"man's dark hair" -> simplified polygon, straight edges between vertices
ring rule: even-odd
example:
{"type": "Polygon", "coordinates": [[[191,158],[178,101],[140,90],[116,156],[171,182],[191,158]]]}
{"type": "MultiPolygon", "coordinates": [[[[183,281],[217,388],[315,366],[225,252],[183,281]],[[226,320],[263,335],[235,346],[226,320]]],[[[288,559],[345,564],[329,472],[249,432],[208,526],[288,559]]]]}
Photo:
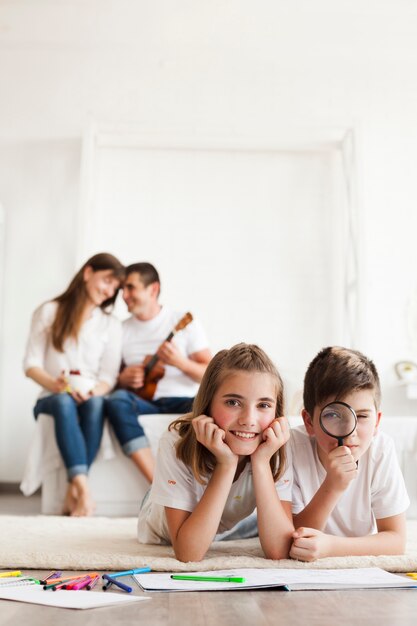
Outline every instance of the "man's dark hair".
{"type": "Polygon", "coordinates": [[[160,280],[159,275],[155,267],[151,263],[145,262],[141,262],[127,266],[125,272],[126,276],[132,273],[138,273],[142,282],[146,287],[151,284],[156,282],[160,284],[160,280]]]}

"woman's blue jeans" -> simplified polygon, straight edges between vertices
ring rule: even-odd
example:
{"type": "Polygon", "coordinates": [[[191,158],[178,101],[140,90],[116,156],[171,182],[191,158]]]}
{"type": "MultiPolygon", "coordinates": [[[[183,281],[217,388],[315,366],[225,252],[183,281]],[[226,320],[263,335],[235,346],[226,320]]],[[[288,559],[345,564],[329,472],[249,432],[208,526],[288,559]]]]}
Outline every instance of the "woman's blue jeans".
{"type": "Polygon", "coordinates": [[[51,415],[54,419],[56,441],[66,467],[69,481],[78,474],[86,474],[98,451],[102,437],[104,418],[104,397],[100,396],[93,397],[78,405],[68,393],[61,393],[47,396],[38,400],[34,409],[35,418],[42,412],[51,415]]]}

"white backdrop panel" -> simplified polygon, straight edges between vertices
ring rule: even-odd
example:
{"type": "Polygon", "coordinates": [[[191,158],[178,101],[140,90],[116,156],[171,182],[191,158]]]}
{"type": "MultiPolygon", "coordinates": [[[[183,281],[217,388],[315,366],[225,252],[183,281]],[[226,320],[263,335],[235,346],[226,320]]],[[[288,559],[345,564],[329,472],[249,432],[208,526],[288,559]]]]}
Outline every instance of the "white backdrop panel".
{"type": "Polygon", "coordinates": [[[82,238],[87,244],[84,257],[98,250],[109,250],[126,262],[147,261],[154,263],[160,272],[162,283],[161,302],[182,309],[187,308],[202,319],[214,351],[239,341],[256,342],[270,353],[289,382],[291,393],[300,386],[306,366],[318,349],[328,344],[343,341],[343,282],[345,229],[340,187],[341,176],[337,152],[296,152],[127,148],[101,145],[94,152],[89,205],[83,224],[88,230],[82,238]]]}

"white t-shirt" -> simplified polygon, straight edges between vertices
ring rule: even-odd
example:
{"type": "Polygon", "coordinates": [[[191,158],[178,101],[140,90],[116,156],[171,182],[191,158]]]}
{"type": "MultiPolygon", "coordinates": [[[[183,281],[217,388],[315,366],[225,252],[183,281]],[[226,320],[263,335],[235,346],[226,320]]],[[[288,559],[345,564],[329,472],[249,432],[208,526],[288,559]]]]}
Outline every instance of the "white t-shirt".
{"type": "MultiPolygon", "coordinates": [[[[122,339],[121,324],[119,320],[112,315],[104,313],[99,307],[95,308],[90,318],[85,321],[81,327],[77,341],[69,337],[64,343],[62,352],[57,351],[53,346],[50,331],[57,312],[57,302],[51,301],[45,303],[36,309],[32,317],[31,326],[24,359],[24,372],[33,367],[42,368],[52,376],[57,378],[63,371],[79,370],[83,376],[107,383],[111,388],[115,385],[120,368],[122,339]]],[[[49,390],[43,389],[40,397],[50,395],[49,390]]]]}
{"type": "MultiPolygon", "coordinates": [[[[377,532],[376,520],[403,513],[408,507],[410,502],[406,490],[403,477],[399,466],[392,438],[382,431],[378,430],[365,454],[359,459],[357,476],[349,485],[332,512],[324,529],[325,533],[340,536],[353,537],[365,536],[377,532]]],[[[292,509],[294,514],[300,513],[311,500],[325,479],[326,472],[318,456],[316,440],[308,435],[303,425],[291,430],[290,444],[293,472],[293,504],[292,509]]]]}
{"type": "MultiPolygon", "coordinates": [[[[123,346],[122,351],[123,361],[127,366],[141,364],[146,356],[154,354],[186,312],[176,312],[167,307],[163,306],[157,316],[147,321],[142,321],[133,316],[126,320],[123,324],[123,346]]],[[[166,397],[194,397],[198,388],[198,384],[176,367],[167,365],[162,379],[158,382],[154,399],[166,397]]],[[[207,338],[202,327],[198,321],[194,319],[190,324],[176,334],[172,340],[184,355],[188,356],[194,353],[208,348],[207,338]]]]}
{"type": "MultiPolygon", "coordinates": [[[[161,438],[157,458],[154,480],[148,497],[139,514],[138,527],[138,536],[139,542],[156,544],[171,543],[164,508],[165,506],[192,512],[204,494],[207,484],[203,485],[197,482],[190,468],[176,457],[175,444],[179,437],[177,431],[168,431],[161,438]]],[[[247,463],[237,480],[232,484],[218,528],[218,534],[230,529],[254,511],[256,504],[253,485],[251,464],[247,463]]],[[[276,489],[282,501],[291,501],[292,474],[290,466],[276,483],[276,489]]]]}

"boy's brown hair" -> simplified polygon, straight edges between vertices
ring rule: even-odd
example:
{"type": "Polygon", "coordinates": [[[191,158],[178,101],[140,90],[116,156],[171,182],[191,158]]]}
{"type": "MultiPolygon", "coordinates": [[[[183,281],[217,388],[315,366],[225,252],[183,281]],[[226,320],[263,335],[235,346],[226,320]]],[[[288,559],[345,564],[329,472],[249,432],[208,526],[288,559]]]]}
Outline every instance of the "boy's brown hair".
{"type": "Polygon", "coordinates": [[[305,376],[303,397],[305,409],[312,418],[315,407],[323,404],[331,398],[340,399],[353,391],[368,389],[373,391],[376,410],[380,409],[381,393],[379,377],[374,363],[359,351],[336,346],[323,348],[310,363],[305,376]]]}
{"type": "MultiPolygon", "coordinates": [[[[215,457],[207,448],[197,441],[194,429],[192,425],[192,420],[201,415],[211,415],[210,407],[214,396],[218,388],[231,373],[239,371],[265,373],[271,374],[276,379],[276,406],[275,417],[284,416],[284,405],[283,382],[274,364],[262,349],[252,344],[239,343],[228,350],[222,350],[215,355],[208,365],[193,404],[192,412],[174,421],[169,428],[178,431],[180,438],[176,445],[176,452],[177,458],[186,464],[191,470],[196,480],[201,484],[205,484],[205,480],[213,471],[215,464],[215,457]]],[[[285,445],[271,457],[270,464],[275,482],[281,476],[284,470],[286,460],[285,445]]]]}

